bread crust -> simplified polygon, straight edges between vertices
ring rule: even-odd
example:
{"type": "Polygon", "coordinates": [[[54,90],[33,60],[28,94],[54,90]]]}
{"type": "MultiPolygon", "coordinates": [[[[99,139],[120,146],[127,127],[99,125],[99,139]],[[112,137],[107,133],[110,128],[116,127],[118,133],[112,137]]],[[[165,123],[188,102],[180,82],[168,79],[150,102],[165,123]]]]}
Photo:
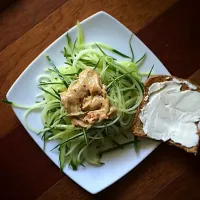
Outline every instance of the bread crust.
{"type": "MultiPolygon", "coordinates": [[[[181,81],[185,81],[185,79],[178,78],[174,76],[160,75],[154,75],[156,76],[152,76],[146,80],[144,84],[145,86],[144,92],[144,96],[142,101],[137,110],[135,117],[133,121],[132,131],[134,135],[140,137],[144,137],[148,138],[148,136],[144,133],[143,128],[143,124],[140,119],[139,116],[140,113],[142,108],[147,104],[148,100],[148,92],[149,88],[153,83],[160,82],[170,81],[174,79],[175,78],[181,81]]],[[[166,141],[168,144],[173,145],[186,151],[186,152],[196,154],[198,150],[199,144],[193,147],[189,148],[177,143],[176,143],[171,140],[166,141]]],[[[181,90],[190,90],[190,89],[187,85],[183,83],[182,86],[181,90]]],[[[197,87],[197,89],[196,91],[200,92],[200,87],[197,85],[187,80],[190,84],[191,83],[197,87]]],[[[200,131],[198,128],[198,134],[200,138],[200,131]]]]}

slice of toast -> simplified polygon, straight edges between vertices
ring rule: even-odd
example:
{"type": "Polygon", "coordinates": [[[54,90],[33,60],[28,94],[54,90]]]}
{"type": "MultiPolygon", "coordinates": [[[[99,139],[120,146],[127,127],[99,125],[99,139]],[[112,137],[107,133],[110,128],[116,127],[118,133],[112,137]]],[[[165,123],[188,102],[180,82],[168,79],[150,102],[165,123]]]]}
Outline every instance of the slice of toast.
{"type": "MultiPolygon", "coordinates": [[[[143,128],[143,124],[140,119],[139,116],[140,113],[142,108],[147,104],[148,100],[148,92],[149,88],[153,83],[160,82],[170,81],[174,79],[175,78],[179,80],[180,81],[186,81],[186,80],[172,76],[160,75],[155,75],[157,76],[152,76],[148,79],[147,79],[145,83],[144,96],[142,101],[140,105],[137,110],[133,123],[132,131],[135,136],[144,137],[149,137],[144,133],[143,128]]],[[[171,140],[168,140],[167,143],[178,147],[190,153],[194,153],[195,154],[197,153],[199,144],[193,147],[189,148],[175,142],[171,140]]],[[[188,86],[187,84],[183,83],[182,84],[181,90],[191,90],[188,86]]],[[[193,86],[194,84],[197,88],[196,92],[197,91],[200,92],[200,88],[199,86],[192,83],[193,86]]],[[[200,137],[200,129],[198,129],[198,134],[200,137]]],[[[190,83],[189,80],[188,82],[190,83]]],[[[196,125],[198,124],[197,122],[196,125]]]]}

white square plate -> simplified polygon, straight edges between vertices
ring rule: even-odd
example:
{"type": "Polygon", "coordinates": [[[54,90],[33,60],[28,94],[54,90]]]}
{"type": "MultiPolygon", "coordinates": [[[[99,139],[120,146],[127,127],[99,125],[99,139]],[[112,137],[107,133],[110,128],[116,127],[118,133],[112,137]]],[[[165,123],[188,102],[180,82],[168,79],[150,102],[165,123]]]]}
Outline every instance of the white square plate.
{"type": "MultiPolygon", "coordinates": [[[[104,189],[119,179],[126,174],[136,166],[152,152],[160,143],[149,140],[144,140],[138,153],[135,152],[131,145],[127,148],[110,153],[102,158],[106,165],[99,167],[95,167],[87,164],[86,167],[81,167],[76,171],[70,170],[66,164],[64,171],[68,176],[87,191],[93,194],[97,193],[104,189]]],[[[43,69],[49,66],[45,58],[45,54],[48,54],[54,61],[57,66],[63,65],[65,59],[60,52],[65,45],[66,41],[65,37],[66,33],[64,33],[34,60],[20,76],[12,86],[7,94],[7,99],[14,102],[25,105],[31,105],[35,103],[35,98],[39,91],[36,83],[38,76],[44,73],[43,69]]],[[[129,39],[132,32],[111,16],[104,12],[99,12],[80,23],[84,31],[85,39],[86,43],[96,41],[105,43],[126,54],[131,55],[129,47],[129,39]]],[[[167,70],[154,54],[134,35],[132,39],[132,44],[136,60],[142,56],[146,51],[147,57],[140,71],[148,72],[153,64],[155,65],[154,72],[156,74],[170,74],[167,70]]],[[[46,147],[46,155],[59,167],[58,156],[58,152],[53,152],[49,151],[56,145],[56,142],[49,142],[46,147]]],[[[42,126],[40,119],[40,113],[35,113],[30,116],[28,120],[32,127],[40,129],[42,126]]],[[[41,138],[31,131],[26,129],[30,135],[39,146],[41,148],[43,148],[43,142],[41,138]]],[[[24,125],[23,118],[24,110],[14,108],[13,110],[23,125],[24,125]]],[[[72,39],[75,40],[76,36],[76,27],[72,27],[68,32],[72,39]]]]}

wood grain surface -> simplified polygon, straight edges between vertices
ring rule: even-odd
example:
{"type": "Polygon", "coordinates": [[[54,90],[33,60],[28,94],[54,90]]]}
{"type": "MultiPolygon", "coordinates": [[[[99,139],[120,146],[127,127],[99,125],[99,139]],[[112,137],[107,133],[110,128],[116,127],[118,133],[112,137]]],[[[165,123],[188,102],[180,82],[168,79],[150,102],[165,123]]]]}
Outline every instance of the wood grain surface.
{"type": "Polygon", "coordinates": [[[18,38],[28,31],[39,22],[42,20],[63,4],[63,3],[67,1],[67,0],[32,0],[34,1],[26,0],[10,0],[4,1],[2,2],[9,2],[9,4],[7,3],[5,4],[10,7],[8,7],[0,13],[0,51],[13,42],[18,38]],[[11,2],[15,2],[12,5],[11,2]]]}
{"type": "Polygon", "coordinates": [[[158,18],[151,24],[147,25],[144,30],[139,31],[137,34],[143,41],[146,45],[150,47],[151,49],[168,69],[173,75],[179,76],[183,78],[187,78],[196,71],[200,68],[199,62],[200,50],[200,39],[199,37],[200,33],[199,10],[200,2],[197,0],[189,1],[191,0],[182,0],[171,8],[171,9],[158,18]]]}
{"type": "MultiPolygon", "coordinates": [[[[198,61],[200,54],[200,23],[199,8],[200,4],[198,0],[179,0],[131,0],[115,0],[111,1],[101,0],[72,0],[68,1],[60,0],[55,1],[51,0],[37,0],[33,1],[23,0],[17,0],[15,4],[0,13],[0,97],[5,98],[6,93],[14,81],[34,58],[47,47],[50,43],[75,24],[77,19],[82,20],[98,11],[103,10],[112,15],[140,37],[153,51],[170,71],[174,75],[185,78],[191,76],[196,70],[200,69],[198,61]]],[[[32,140],[18,121],[9,106],[0,104],[0,114],[1,118],[0,123],[0,176],[1,182],[0,199],[26,199],[30,200],[34,199],[47,200],[52,199],[57,200],[72,199],[118,199],[128,200],[135,199],[139,200],[180,199],[200,199],[200,195],[198,189],[200,186],[200,176],[199,172],[200,162],[199,155],[195,156],[189,155],[178,149],[164,144],[160,145],[153,153],[131,172],[111,186],[98,194],[92,195],[81,188],[69,178],[60,172],[58,168],[52,163],[32,140]]],[[[200,71],[190,78],[195,82],[200,84],[200,71]]]]}
{"type": "Polygon", "coordinates": [[[1,11],[6,8],[13,4],[16,0],[7,0],[5,1],[0,1],[0,11],[1,11]]]}

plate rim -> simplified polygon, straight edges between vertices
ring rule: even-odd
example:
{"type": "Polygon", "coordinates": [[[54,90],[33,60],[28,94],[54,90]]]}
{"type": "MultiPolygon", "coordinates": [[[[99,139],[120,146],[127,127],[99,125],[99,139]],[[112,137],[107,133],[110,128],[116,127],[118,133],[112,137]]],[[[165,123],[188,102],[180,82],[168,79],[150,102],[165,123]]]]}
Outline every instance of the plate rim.
{"type": "MultiPolygon", "coordinates": [[[[78,181],[72,176],[67,174],[64,172],[65,176],[66,175],[77,184],[87,191],[92,194],[96,194],[100,192],[111,185],[119,180],[124,176],[127,174],[137,166],[150,154],[155,150],[160,143],[158,142],[144,157],[140,160],[136,166],[131,168],[124,173],[119,176],[118,177],[116,180],[112,181],[108,184],[106,184],[102,187],[100,188],[99,186],[98,188],[94,187],[92,190],[90,187],[90,189],[86,187],[78,181]]],[[[8,91],[6,95],[6,98],[9,99],[9,97],[14,89],[15,86],[19,81],[25,74],[25,73],[37,60],[40,57],[47,51],[55,44],[56,44],[58,40],[69,32],[76,28],[76,25],[66,31],[62,34],[50,44],[26,67],[19,76],[14,82],[8,91]]],[[[115,18],[109,14],[104,11],[100,11],[92,15],[80,22],[80,24],[81,24],[93,18],[98,17],[98,15],[105,15],[105,16],[110,18],[122,28],[127,31],[131,34],[132,33],[128,28],[115,18]]],[[[156,58],[165,68],[168,72],[168,70],[151,50],[150,48],[149,48],[136,36],[143,44],[145,47],[145,48],[149,49],[156,58]]],[[[50,160],[59,168],[59,166],[55,163],[51,157],[50,157],[43,151],[50,160]]],[[[26,130],[27,131],[29,135],[37,145],[40,149],[41,148],[37,143],[32,137],[30,133],[26,130]]],[[[12,108],[17,118],[19,119],[15,112],[13,108],[12,108]]],[[[26,128],[23,123],[21,124],[24,126],[25,130],[26,128]]]]}

